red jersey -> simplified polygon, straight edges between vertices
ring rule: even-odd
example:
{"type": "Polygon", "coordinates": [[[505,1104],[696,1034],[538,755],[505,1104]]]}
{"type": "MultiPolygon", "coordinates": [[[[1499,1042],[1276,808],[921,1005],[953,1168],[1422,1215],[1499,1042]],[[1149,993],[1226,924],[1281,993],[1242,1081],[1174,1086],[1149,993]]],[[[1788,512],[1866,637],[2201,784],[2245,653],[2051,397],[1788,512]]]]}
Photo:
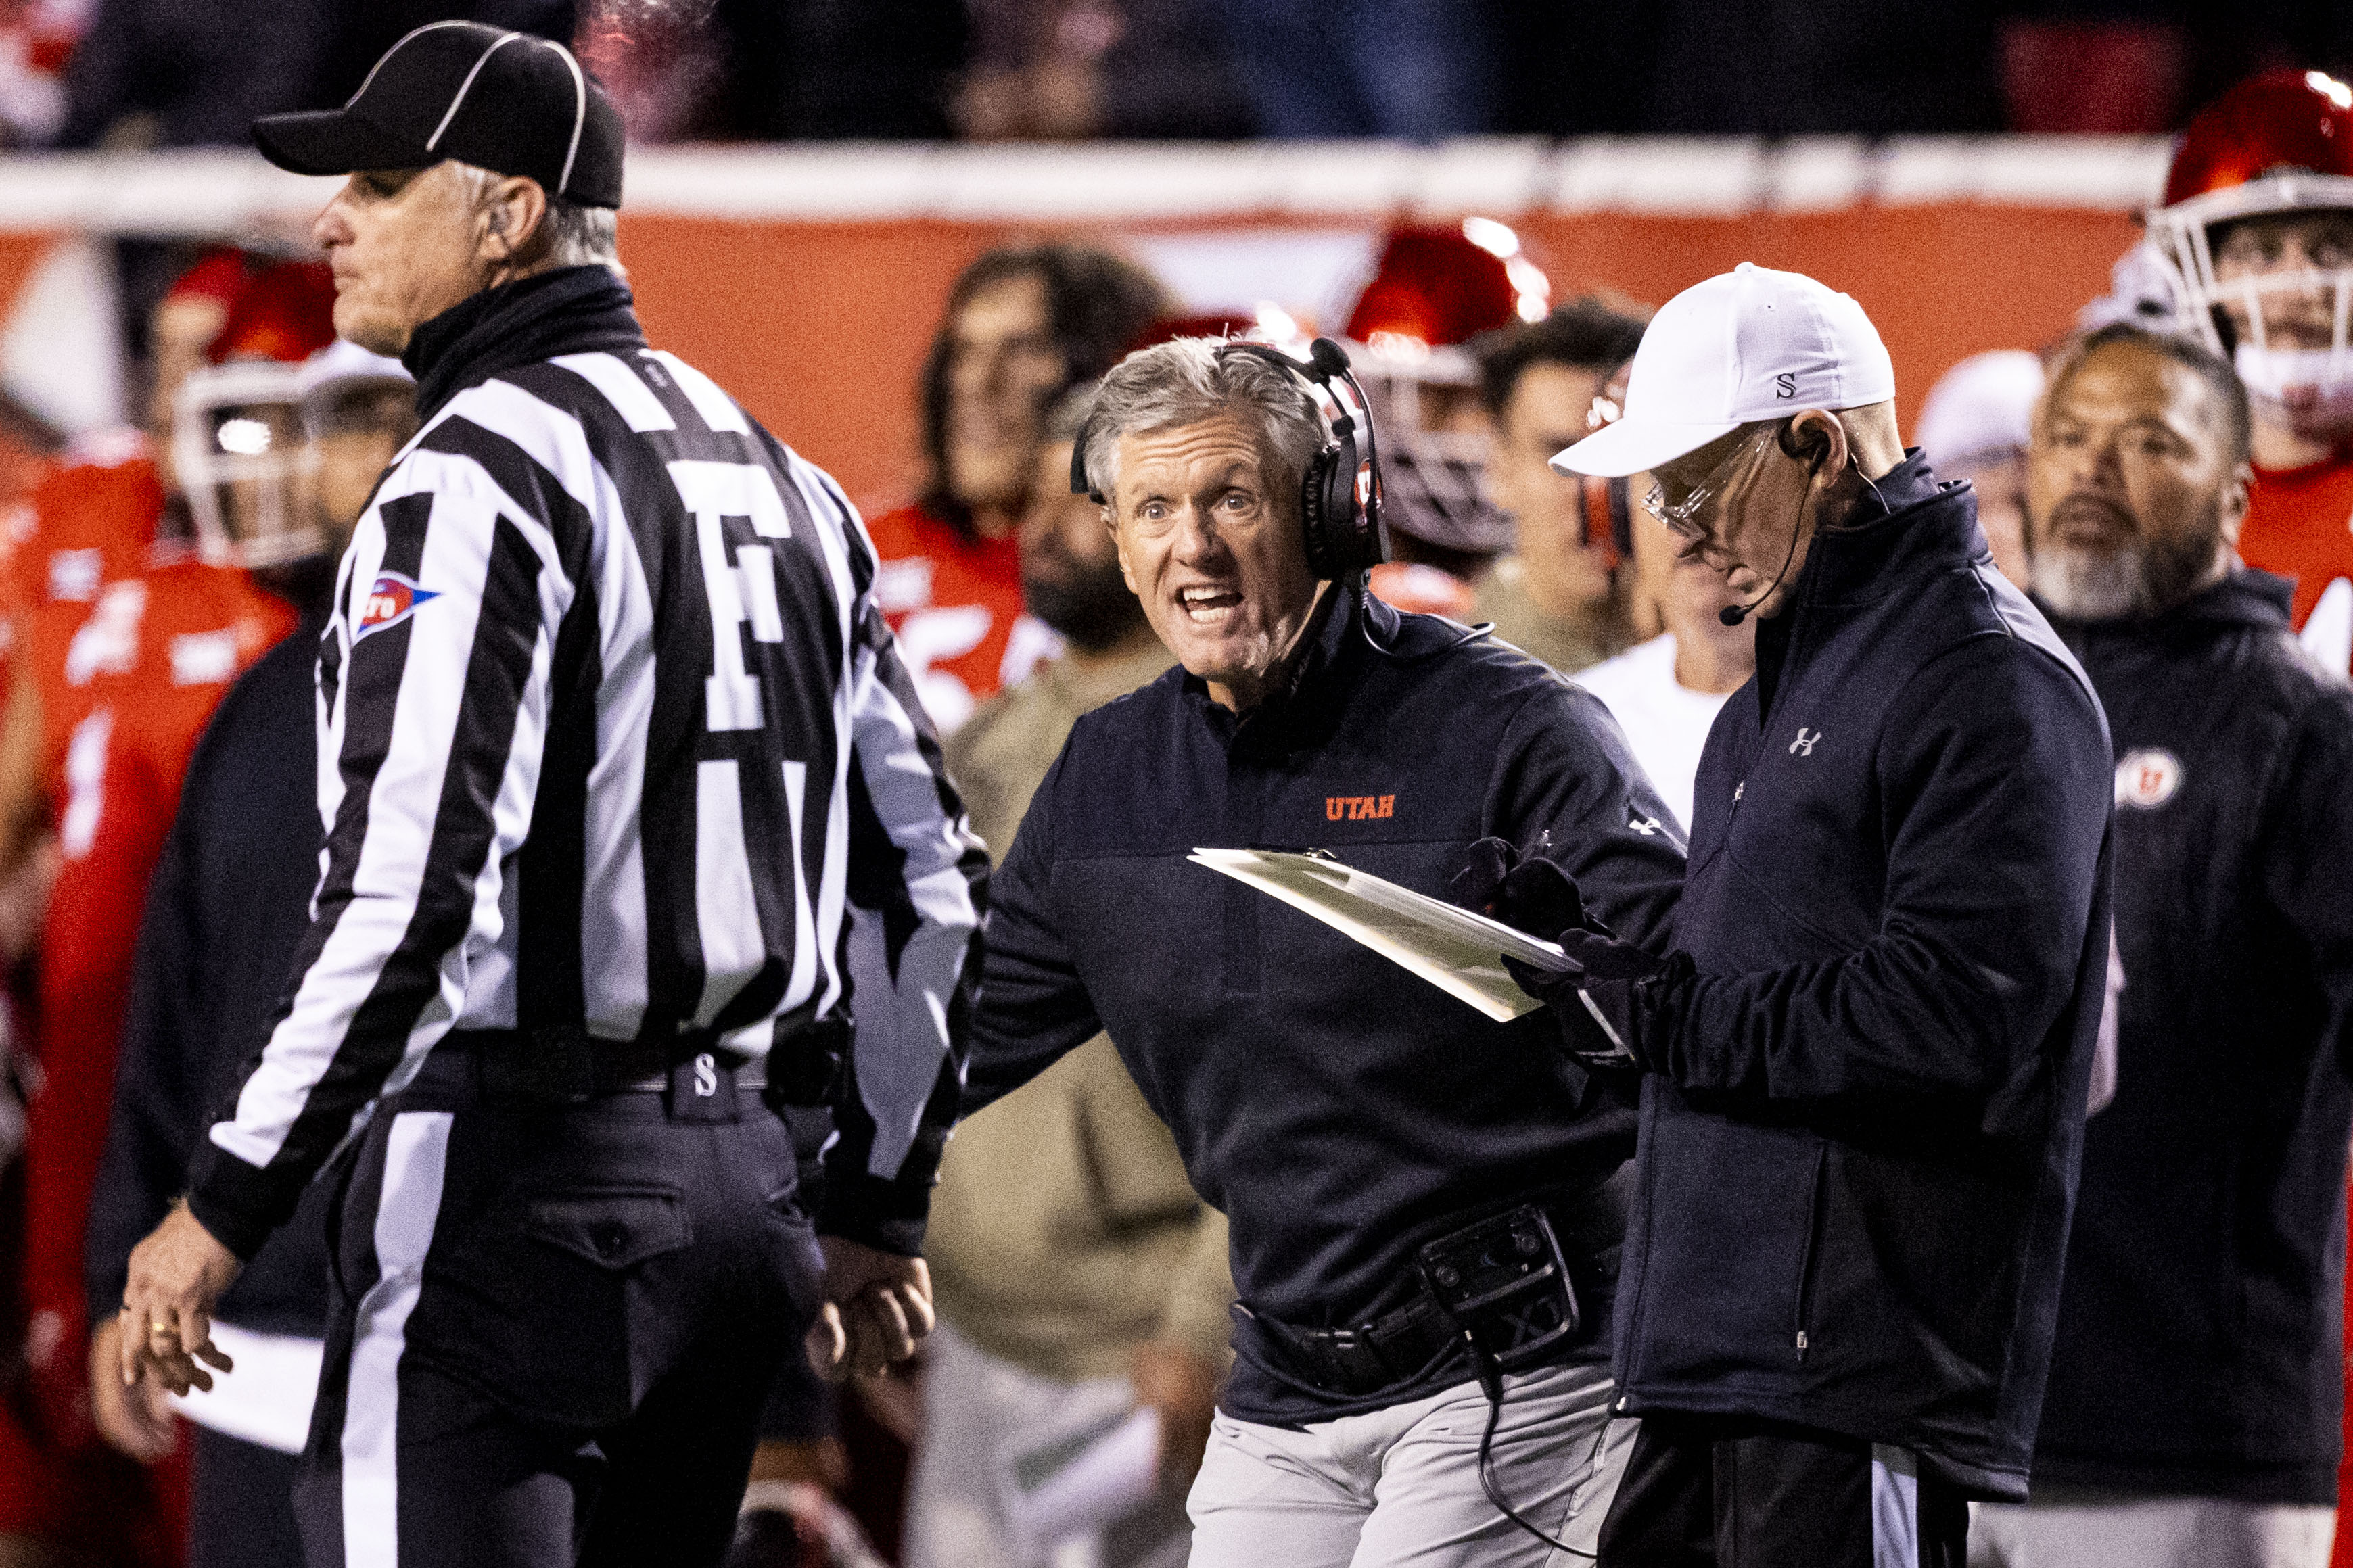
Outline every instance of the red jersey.
{"type": "Polygon", "coordinates": [[[165,498],[143,437],[120,429],[79,442],[37,487],[28,505],[16,510],[0,534],[0,589],[12,611],[47,602],[92,603],[101,583],[139,575],[148,565],[165,498]]]}
{"type": "MultiPolygon", "coordinates": [[[[28,1106],[25,1158],[26,1246],[25,1298],[33,1319],[28,1348],[43,1352],[35,1381],[49,1396],[51,1424],[70,1440],[90,1438],[79,1427],[83,1321],[82,1233],[111,1109],[115,1058],[148,881],[174,818],[180,783],[198,737],[230,682],[297,623],[292,607],[255,587],[244,574],[186,561],[96,584],[89,603],[43,595],[27,612],[26,672],[42,689],[45,771],[61,865],[43,923],[36,968],[35,1048],[42,1086],[28,1106]]],[[[121,474],[105,483],[69,470],[41,489],[47,500],[124,502],[121,474]]],[[[55,531],[45,510],[36,544],[89,535],[94,520],[58,515],[55,531]]],[[[149,488],[148,538],[162,510],[161,488],[149,488]]],[[[104,521],[120,525],[131,515],[127,506],[104,521]]]]}
{"type": "Polygon", "coordinates": [[[2295,580],[2292,619],[2308,646],[2340,673],[2353,668],[2353,452],[2344,452],[2327,461],[2288,471],[2258,470],[2239,549],[2246,563],[2295,580]]]}
{"type": "Polygon", "coordinates": [[[874,595],[899,641],[900,653],[931,719],[943,733],[959,727],[978,703],[1027,676],[1038,663],[1060,651],[1062,641],[1050,629],[1024,613],[1016,540],[970,537],[919,507],[909,506],[876,517],[868,525],[880,563],[874,595]]]}
{"type": "Polygon", "coordinates": [[[1409,613],[1440,616],[1468,624],[1473,618],[1477,598],[1470,584],[1440,568],[1426,563],[1388,562],[1371,568],[1367,584],[1370,594],[1395,608],[1409,613]]]}
{"type": "Polygon", "coordinates": [[[141,588],[108,596],[109,586],[134,584],[149,569],[165,496],[142,439],[127,431],[76,449],[82,459],[54,469],[0,530],[0,593],[9,616],[11,658],[21,657],[42,698],[46,760],[53,766],[62,755],[63,738],[87,711],[92,680],[101,673],[128,674],[134,641],[124,640],[131,599],[144,600],[141,588]]]}

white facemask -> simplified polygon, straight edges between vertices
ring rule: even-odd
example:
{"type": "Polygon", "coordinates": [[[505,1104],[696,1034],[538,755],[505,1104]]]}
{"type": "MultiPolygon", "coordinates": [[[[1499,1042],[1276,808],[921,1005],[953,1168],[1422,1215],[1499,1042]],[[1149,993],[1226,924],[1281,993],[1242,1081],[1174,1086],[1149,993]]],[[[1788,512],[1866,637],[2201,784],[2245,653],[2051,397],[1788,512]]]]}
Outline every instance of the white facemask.
{"type": "Polygon", "coordinates": [[[2343,348],[2309,350],[2267,348],[2242,342],[2234,350],[2234,366],[2262,416],[2286,424],[2301,437],[2332,438],[2353,429],[2353,350],[2343,348]]]}

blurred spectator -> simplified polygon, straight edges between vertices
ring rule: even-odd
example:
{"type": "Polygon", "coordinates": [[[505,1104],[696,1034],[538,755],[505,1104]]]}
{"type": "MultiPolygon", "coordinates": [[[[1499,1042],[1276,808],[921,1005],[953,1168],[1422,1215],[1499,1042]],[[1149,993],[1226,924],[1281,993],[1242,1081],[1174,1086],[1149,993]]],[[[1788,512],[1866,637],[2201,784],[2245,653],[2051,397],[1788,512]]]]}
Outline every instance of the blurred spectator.
{"type": "Polygon", "coordinates": [[[1993,61],[1997,0],[1957,0],[1935,5],[1905,5],[1895,0],[1818,0],[1798,6],[1773,0],[1662,0],[1656,17],[1657,45],[1641,131],[1678,134],[1906,134],[1996,131],[2001,127],[2001,104],[1993,61]]]}
{"type": "Polygon", "coordinates": [[[1136,265],[1100,249],[1071,243],[1046,243],[990,250],[972,263],[955,283],[923,374],[920,413],[927,473],[917,502],[872,519],[869,529],[881,562],[875,594],[899,639],[901,652],[931,718],[944,733],[964,722],[976,704],[1024,676],[1060,642],[1043,625],[1023,616],[1016,525],[1029,501],[1047,411],[1071,387],[1099,378],[1166,310],[1167,300],[1156,280],[1136,265]]]}
{"type": "MultiPolygon", "coordinates": [[[[335,564],[385,465],[415,427],[412,380],[397,363],[337,342],[303,365],[234,365],[192,376],[183,391],[178,472],[218,527],[199,525],[210,558],[251,567],[294,605],[302,625],[258,662],[225,697],[194,756],[150,890],[139,946],[103,1162],[91,1202],[88,1254],[90,1396],[100,1432],[128,1457],[153,1463],[176,1442],[169,1402],[153,1379],[125,1389],[121,1377],[118,1320],[130,1253],[179,1195],[211,1110],[240,1079],[248,1051],[272,1018],[307,923],[322,831],[314,799],[316,645],[330,606],[335,564]],[[221,454],[217,507],[195,489],[206,452],[221,454]],[[244,453],[258,428],[294,436],[244,453]]],[[[195,1422],[189,1568],[301,1568],[290,1489],[320,1363],[326,1310],[325,1182],[248,1265],[224,1300],[213,1332],[238,1369],[184,1407],[195,1422]]]]}
{"type": "Polygon", "coordinates": [[[250,122],[263,112],[333,107],[355,90],[369,64],[394,40],[417,25],[446,18],[470,18],[568,40],[574,30],[573,0],[99,0],[66,73],[67,103],[56,144],[71,149],[108,144],[250,146],[250,122]]]}
{"type": "Polygon", "coordinates": [[[1755,621],[1746,618],[1732,627],[1722,624],[1720,611],[1742,602],[1725,577],[1695,555],[1685,556],[1665,524],[1638,504],[1630,520],[1631,540],[1641,580],[1660,583],[1659,606],[1665,631],[1576,676],[1577,681],[1609,707],[1644,772],[1687,834],[1690,827],[1697,767],[1710,730],[1725,700],[1755,673],[1755,621]]]}
{"type": "Polygon", "coordinates": [[[1625,133],[1643,128],[1660,26],[1666,10],[1651,0],[1584,0],[1573,6],[1552,0],[1486,0],[1494,37],[1505,42],[1498,53],[1503,73],[1503,131],[1559,137],[1625,133]]]}
{"type": "Polygon", "coordinates": [[[0,146],[45,144],[56,135],[65,115],[64,68],[87,22],[92,0],[0,0],[0,146]]]}
{"type": "Polygon", "coordinates": [[[966,0],[972,32],[971,59],[956,104],[957,125],[965,137],[979,141],[1113,138],[1230,139],[1251,135],[1255,124],[1208,0],[966,0]]]}
{"type": "Polygon", "coordinates": [[[1630,575],[1610,534],[1612,513],[1628,511],[1627,498],[1637,485],[1583,479],[1555,473],[1548,465],[1550,458],[1585,437],[1611,376],[1631,358],[1643,332],[1643,319],[1599,298],[1586,297],[1554,310],[1541,321],[1491,334],[1476,344],[1482,401],[1496,430],[1487,489],[1515,526],[1515,553],[1498,562],[1479,586],[1476,614],[1495,626],[1497,635],[1565,674],[1574,674],[1618,652],[1631,642],[1630,575]]]}
{"type": "Polygon", "coordinates": [[[2248,563],[2294,579],[2292,619],[2316,657],[2340,673],[2353,668],[2353,534],[2345,524],[2353,505],[2353,335],[2348,335],[2348,296],[2353,296],[2353,86],[2317,73],[2283,70],[2245,81],[2200,113],[2177,146],[2161,207],[2147,215],[2151,247],[2174,268],[2175,325],[2231,358],[2253,402],[2256,484],[2238,549],[2248,563]]]}
{"type": "Polygon", "coordinates": [[[2008,130],[2029,133],[2143,134],[2161,132],[2174,125],[2187,79],[2189,34],[2171,5],[2114,6],[2113,2],[2084,15],[2069,9],[2054,16],[2015,16],[2003,18],[1998,32],[1998,63],[2008,130]]]}
{"type": "Polygon", "coordinates": [[[2115,931],[2122,965],[2115,1100],[2089,1121],[2029,1503],[1980,1509],[1970,1560],[1985,1568],[2317,1568],[2328,1559],[2343,1372],[2337,1307],[2343,1289],[2342,1208],[2353,1089],[2353,826],[2342,799],[2353,764],[2353,693],[2302,658],[2288,631],[2286,583],[2238,565],[2232,543],[2247,505],[2249,416],[2243,392],[2219,354],[2124,324],[2095,332],[2056,367],[2031,448],[2028,537],[2035,592],[2097,689],[2116,749],[2115,931]]]}
{"type": "Polygon", "coordinates": [[[716,0],[681,0],[673,4],[649,4],[643,0],[582,0],[575,47],[580,61],[607,89],[622,119],[630,142],[658,144],[712,134],[730,67],[728,34],[713,21],[716,0]]]}
{"type": "Polygon", "coordinates": [[[944,139],[953,133],[949,105],[966,47],[962,0],[716,0],[715,24],[725,40],[729,69],[705,136],[751,140],[871,140],[944,139]]]}
{"type": "MultiPolygon", "coordinates": [[[[1072,1543],[1029,1539],[1003,1500],[1021,1456],[1144,1405],[1158,1411],[1163,1482],[1159,1499],[1093,1536],[1086,1561],[1131,1568],[1180,1568],[1190,1539],[1182,1502],[1206,1443],[1216,1388],[1227,1361],[1227,1225],[1195,1195],[1173,1138],[1145,1102],[1108,1037],[1100,1034],[1033,1081],[962,1125],[944,1161],[926,1240],[941,1322],[926,1351],[924,1428],[909,1505],[907,1568],[1049,1568],[1072,1543]]],[[[1018,531],[1023,586],[1032,611],[1064,637],[1068,650],[981,708],[946,747],[976,829],[1001,861],[1029,802],[1080,715],[1161,675],[1173,662],[1123,578],[1121,560],[1100,503],[1067,492],[1071,447],[1092,397],[1082,391],[1062,410],[1037,461],[1032,498],[1018,531]]]]}
{"type": "MultiPolygon", "coordinates": [[[[33,1397],[0,1410],[0,1552],[12,1535],[115,1562],[176,1563],[180,1473],[139,1471],[102,1441],[89,1398],[83,1240],[90,1197],[99,1167],[145,889],[171,824],[182,775],[208,717],[232,680],[292,627],[292,607],[237,571],[157,549],[167,509],[183,512],[164,417],[180,389],[159,382],[151,408],[158,421],[145,444],[127,433],[87,448],[37,494],[37,529],[18,557],[37,581],[24,584],[7,725],[0,736],[0,871],[17,867],[54,832],[58,871],[41,932],[35,978],[40,1088],[27,1107],[23,1290],[29,1314],[21,1352],[33,1397]]],[[[225,307],[209,292],[231,269],[216,263],[173,301],[181,330],[205,319],[221,323],[206,356],[215,363],[246,355],[301,357],[333,338],[316,266],[269,268],[247,278],[225,307]]]]}
{"type": "Polygon", "coordinates": [[[1481,7],[1445,0],[1211,0],[1220,16],[1261,136],[1281,139],[1383,137],[1426,141],[1495,131],[1500,97],[1494,40],[1481,7]]]}
{"type": "Polygon", "coordinates": [[[1970,356],[1951,368],[1930,388],[1915,429],[1915,442],[1940,479],[1969,480],[1977,490],[1978,523],[1986,534],[1996,566],[2015,584],[2026,583],[2023,518],[2026,451],[2034,407],[2043,387],[2042,363],[2037,354],[2022,350],[1999,350],[1970,356]]]}

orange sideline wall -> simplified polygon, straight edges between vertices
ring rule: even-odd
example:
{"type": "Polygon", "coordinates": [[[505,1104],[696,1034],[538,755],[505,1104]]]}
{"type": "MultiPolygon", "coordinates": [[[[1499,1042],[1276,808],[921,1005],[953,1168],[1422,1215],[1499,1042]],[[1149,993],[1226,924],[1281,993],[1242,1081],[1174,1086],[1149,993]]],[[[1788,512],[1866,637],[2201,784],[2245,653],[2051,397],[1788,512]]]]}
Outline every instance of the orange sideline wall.
{"type": "MultiPolygon", "coordinates": [[[[987,247],[1016,237],[1082,234],[1117,244],[1119,227],[913,221],[865,223],[759,222],[649,216],[623,218],[623,250],[650,336],[713,375],[785,440],[835,473],[861,505],[885,504],[905,494],[916,468],[913,388],[940,305],[957,269],[987,247]]],[[[2109,211],[1958,204],[1719,217],[1527,215],[1514,223],[1529,250],[1550,273],[1556,300],[1598,284],[1653,303],[1741,260],[1808,271],[1856,296],[1879,325],[1898,367],[1901,413],[1908,425],[1933,380],[1958,359],[1985,349],[2040,345],[2066,331],[2082,302],[2105,290],[2110,264],[2139,237],[2137,219],[2109,211]]]]}

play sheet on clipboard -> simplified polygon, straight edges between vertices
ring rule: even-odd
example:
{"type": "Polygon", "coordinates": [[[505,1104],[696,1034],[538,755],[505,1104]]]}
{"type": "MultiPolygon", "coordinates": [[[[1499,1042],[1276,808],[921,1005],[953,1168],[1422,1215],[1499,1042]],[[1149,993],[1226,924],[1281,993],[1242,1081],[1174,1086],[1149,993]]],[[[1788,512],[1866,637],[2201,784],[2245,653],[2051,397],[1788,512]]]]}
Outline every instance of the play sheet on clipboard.
{"type": "Polygon", "coordinates": [[[1567,973],[1573,967],[1559,947],[1491,919],[1322,857],[1285,851],[1198,847],[1187,858],[1279,900],[1355,940],[1498,1022],[1514,1018],[1543,1005],[1514,983],[1501,960],[1506,955],[1542,970],[1567,973]]]}

